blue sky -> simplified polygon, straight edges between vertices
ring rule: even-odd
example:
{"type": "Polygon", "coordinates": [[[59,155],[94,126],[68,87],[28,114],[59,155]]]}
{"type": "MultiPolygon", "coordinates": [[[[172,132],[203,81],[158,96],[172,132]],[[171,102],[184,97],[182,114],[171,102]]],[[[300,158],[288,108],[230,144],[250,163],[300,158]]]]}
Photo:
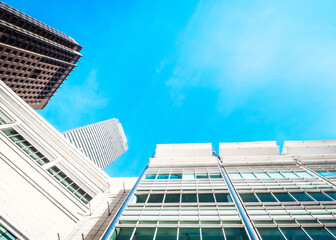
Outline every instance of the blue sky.
{"type": "Polygon", "coordinates": [[[176,1],[172,0],[114,1],[63,0],[53,1],[31,0],[6,0],[8,4],[69,35],[83,46],[82,58],[72,74],[44,110],[38,112],[60,131],[111,118],[118,118],[123,126],[128,140],[129,150],[105,170],[112,176],[138,176],[155,150],[155,143],[187,143],[212,142],[216,150],[219,142],[261,141],[276,140],[281,144],[285,140],[305,140],[336,139],[336,29],[336,0],[315,1],[305,0],[264,1],[260,0],[243,1],[176,1]]]}

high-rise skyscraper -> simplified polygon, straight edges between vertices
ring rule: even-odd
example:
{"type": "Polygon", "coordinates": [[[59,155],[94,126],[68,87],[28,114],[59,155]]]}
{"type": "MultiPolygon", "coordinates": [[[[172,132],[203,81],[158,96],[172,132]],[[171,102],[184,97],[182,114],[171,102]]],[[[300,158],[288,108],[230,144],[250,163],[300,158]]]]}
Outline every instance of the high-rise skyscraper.
{"type": "Polygon", "coordinates": [[[219,155],[215,154],[210,144],[185,144],[157,145],[156,154],[150,160],[103,239],[108,240],[221,240],[243,240],[252,239],[277,240],[336,239],[336,141],[303,141],[299,142],[284,142],[283,154],[279,154],[279,146],[274,142],[228,143],[220,143],[219,148],[219,155]]]}
{"type": "Polygon", "coordinates": [[[109,165],[121,155],[128,149],[127,140],[123,130],[122,126],[117,119],[111,119],[104,121],[69,130],[61,133],[79,149],[96,164],[103,169],[109,165]]]}
{"type": "Polygon", "coordinates": [[[17,94],[35,109],[40,109],[44,108],[53,95],[76,65],[76,63],[81,56],[79,52],[82,48],[74,39],[27,15],[0,1],[0,80],[4,82],[17,94]]]}

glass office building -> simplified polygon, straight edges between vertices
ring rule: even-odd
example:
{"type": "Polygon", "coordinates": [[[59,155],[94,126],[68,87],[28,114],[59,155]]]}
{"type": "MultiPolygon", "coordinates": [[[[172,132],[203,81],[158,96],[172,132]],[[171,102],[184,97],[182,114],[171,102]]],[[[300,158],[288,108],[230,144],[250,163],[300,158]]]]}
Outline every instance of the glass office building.
{"type": "Polygon", "coordinates": [[[134,188],[107,232],[103,239],[116,240],[140,240],[144,239],[169,240],[201,240],[221,239],[232,240],[259,239],[336,239],[336,194],[335,183],[336,175],[334,158],[336,141],[318,141],[316,142],[285,142],[283,154],[279,154],[279,148],[275,142],[229,143],[222,143],[219,147],[219,154],[214,153],[211,144],[185,144],[157,145],[156,154],[149,162],[134,188]],[[311,148],[315,149],[312,153],[311,148]]]}

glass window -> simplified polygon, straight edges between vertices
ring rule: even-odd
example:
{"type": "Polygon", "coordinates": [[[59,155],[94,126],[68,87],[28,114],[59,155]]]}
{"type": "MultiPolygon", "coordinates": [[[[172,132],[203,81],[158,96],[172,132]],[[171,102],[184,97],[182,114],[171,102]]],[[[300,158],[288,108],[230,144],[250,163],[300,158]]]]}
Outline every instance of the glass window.
{"type": "Polygon", "coordinates": [[[145,203],[148,195],[146,194],[138,194],[136,195],[135,196],[135,202],[138,203],[145,203]]]}
{"type": "Polygon", "coordinates": [[[311,178],[312,176],[310,173],[306,172],[295,172],[298,176],[306,178],[311,178]]]}
{"type": "Polygon", "coordinates": [[[196,228],[180,228],[179,231],[179,236],[178,240],[200,240],[200,229],[196,228]]]}
{"type": "Polygon", "coordinates": [[[185,173],[182,175],[182,179],[185,180],[191,180],[195,179],[195,175],[193,174],[185,173]]]}
{"type": "Polygon", "coordinates": [[[258,178],[265,179],[266,178],[270,178],[270,177],[267,173],[263,172],[255,172],[254,175],[258,178]]]}
{"type": "Polygon", "coordinates": [[[328,240],[333,240],[335,239],[326,229],[322,228],[304,228],[304,230],[313,238],[311,239],[321,240],[319,239],[328,240]]]}
{"type": "Polygon", "coordinates": [[[269,172],[268,174],[273,178],[283,178],[284,176],[278,172],[269,172]]]}
{"type": "Polygon", "coordinates": [[[158,240],[176,240],[177,234],[177,228],[158,228],[157,233],[155,239],[158,240]]]}
{"type": "Polygon", "coordinates": [[[115,229],[111,237],[111,240],[129,240],[131,238],[134,228],[115,228],[115,229]]]}
{"type": "Polygon", "coordinates": [[[228,194],[218,194],[216,193],[215,195],[217,203],[218,202],[232,202],[231,196],[228,194]]]}
{"type": "Polygon", "coordinates": [[[300,228],[281,228],[281,230],[286,237],[286,238],[291,240],[292,239],[306,240],[310,240],[310,239],[304,231],[300,228]]]}
{"type": "Polygon", "coordinates": [[[254,174],[250,173],[241,173],[242,177],[245,179],[252,179],[256,178],[254,174]]]}
{"type": "Polygon", "coordinates": [[[261,236],[263,240],[283,240],[285,239],[279,230],[280,229],[274,228],[258,228],[258,231],[261,236]]]}
{"type": "Polygon", "coordinates": [[[207,179],[208,178],[208,174],[206,173],[197,173],[196,178],[199,179],[207,179]]]}
{"type": "Polygon", "coordinates": [[[231,179],[242,179],[242,175],[241,177],[240,173],[230,173],[228,174],[231,179]]]}
{"type": "Polygon", "coordinates": [[[295,199],[288,194],[286,193],[274,193],[275,197],[281,202],[295,202],[295,199]]]}
{"type": "Polygon", "coordinates": [[[170,177],[170,179],[182,179],[182,174],[171,174],[170,177]]]}
{"type": "Polygon", "coordinates": [[[148,203],[162,203],[163,199],[163,196],[165,195],[161,194],[150,194],[148,201],[148,203]]]}
{"type": "Polygon", "coordinates": [[[214,199],[213,194],[199,194],[198,197],[199,197],[199,201],[200,203],[207,202],[215,202],[214,199]]]}
{"type": "Polygon", "coordinates": [[[222,175],[219,173],[211,173],[210,176],[210,178],[222,178],[222,175]]]}
{"type": "Polygon", "coordinates": [[[222,228],[202,228],[202,240],[224,240],[224,236],[223,233],[222,228]]]}
{"type": "Polygon", "coordinates": [[[0,224],[0,240],[16,240],[17,238],[6,229],[0,224]]]}
{"type": "Polygon", "coordinates": [[[251,194],[247,193],[244,193],[240,194],[240,197],[242,198],[243,202],[259,202],[255,195],[252,193],[251,194]]]}
{"type": "Polygon", "coordinates": [[[224,232],[225,234],[226,240],[249,240],[249,237],[247,235],[245,230],[240,228],[224,228],[224,232]]]}
{"type": "Polygon", "coordinates": [[[325,171],[316,171],[317,173],[323,177],[327,177],[332,176],[334,175],[330,173],[325,171]]]}
{"type": "Polygon", "coordinates": [[[190,202],[195,203],[197,202],[197,198],[196,194],[182,194],[182,203],[188,203],[190,202]]]}
{"type": "Polygon", "coordinates": [[[309,195],[313,197],[316,201],[334,201],[328,197],[328,196],[323,193],[309,193],[309,195]]]}
{"type": "Polygon", "coordinates": [[[292,172],[282,172],[283,175],[287,178],[298,178],[298,176],[292,172]]]}
{"type": "Polygon", "coordinates": [[[145,178],[146,179],[155,179],[156,178],[156,174],[147,174],[145,178]]]}
{"type": "Polygon", "coordinates": [[[336,200],[336,192],[326,192],[326,194],[335,200],[336,200]]]}
{"type": "Polygon", "coordinates": [[[277,200],[269,193],[258,193],[257,195],[259,198],[261,202],[277,202],[277,200]]]}
{"type": "Polygon", "coordinates": [[[168,203],[179,203],[180,201],[180,194],[166,194],[165,201],[163,202],[168,203]]]}
{"type": "Polygon", "coordinates": [[[301,202],[302,201],[314,201],[311,197],[304,193],[291,193],[293,197],[297,199],[297,200],[301,202]]]}
{"type": "Polygon", "coordinates": [[[136,228],[135,234],[134,235],[133,240],[152,240],[154,237],[155,228],[136,228]]]}
{"type": "Polygon", "coordinates": [[[169,174],[158,174],[157,177],[157,179],[168,179],[169,178],[169,174]]]}

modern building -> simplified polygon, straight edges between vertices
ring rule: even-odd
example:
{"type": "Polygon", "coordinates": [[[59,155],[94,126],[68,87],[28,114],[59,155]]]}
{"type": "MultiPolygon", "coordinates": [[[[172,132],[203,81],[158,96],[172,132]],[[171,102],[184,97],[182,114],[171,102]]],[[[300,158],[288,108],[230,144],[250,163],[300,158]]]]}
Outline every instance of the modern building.
{"type": "Polygon", "coordinates": [[[96,164],[103,169],[109,165],[121,155],[128,149],[127,140],[123,130],[122,126],[117,119],[111,119],[104,121],[69,130],[61,133],[79,149],[96,164]]]}
{"type": "Polygon", "coordinates": [[[80,151],[66,140],[63,135],[47,122],[4,83],[0,81],[0,183],[0,239],[25,239],[40,240],[81,239],[93,240],[100,236],[110,224],[118,209],[137,179],[130,178],[118,179],[112,179],[80,151]]]}
{"type": "Polygon", "coordinates": [[[274,142],[228,143],[220,143],[218,156],[213,150],[211,144],[177,144],[157,145],[156,154],[149,162],[103,238],[105,240],[206,240],[285,239],[290,240],[327,239],[336,239],[336,141],[290,141],[284,143],[283,152],[279,154],[279,146],[274,142]]]}
{"type": "Polygon", "coordinates": [[[82,48],[74,39],[27,15],[0,1],[0,80],[7,84],[11,89],[35,109],[43,109],[54,94],[76,65],[76,63],[81,56],[79,52],[82,48]]]}

